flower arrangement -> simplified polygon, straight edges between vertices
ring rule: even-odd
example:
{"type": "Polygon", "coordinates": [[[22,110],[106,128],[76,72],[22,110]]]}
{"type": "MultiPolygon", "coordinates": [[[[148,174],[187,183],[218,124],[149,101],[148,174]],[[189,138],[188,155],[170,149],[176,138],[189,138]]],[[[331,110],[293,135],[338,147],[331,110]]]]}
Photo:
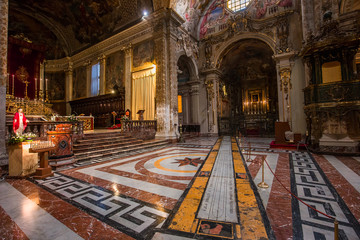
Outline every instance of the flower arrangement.
{"type": "Polygon", "coordinates": [[[13,144],[22,143],[20,142],[28,141],[32,140],[32,139],[37,137],[37,135],[33,133],[26,133],[22,135],[13,135],[9,138],[8,143],[8,144],[12,145],[13,144]]]}
{"type": "Polygon", "coordinates": [[[28,139],[32,139],[37,137],[37,135],[33,133],[29,132],[22,135],[22,136],[26,137],[28,139]]]}
{"type": "Polygon", "coordinates": [[[124,114],[121,118],[122,121],[129,121],[129,117],[125,115],[124,114]]]}
{"type": "Polygon", "coordinates": [[[71,122],[75,122],[78,121],[75,115],[71,114],[73,115],[70,115],[67,119],[67,121],[71,122]]]}

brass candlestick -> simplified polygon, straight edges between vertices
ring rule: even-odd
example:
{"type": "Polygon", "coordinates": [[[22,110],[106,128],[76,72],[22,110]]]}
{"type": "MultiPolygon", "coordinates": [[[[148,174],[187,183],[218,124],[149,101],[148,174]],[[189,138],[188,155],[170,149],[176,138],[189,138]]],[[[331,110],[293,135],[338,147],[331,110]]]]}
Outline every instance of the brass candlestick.
{"type": "Polygon", "coordinates": [[[49,102],[48,95],[48,90],[46,90],[45,95],[45,102],[49,102]]]}
{"type": "Polygon", "coordinates": [[[28,90],[27,92],[29,82],[26,80],[24,82],[26,86],[25,87],[25,99],[28,100],[29,100],[28,95],[28,90]]]}

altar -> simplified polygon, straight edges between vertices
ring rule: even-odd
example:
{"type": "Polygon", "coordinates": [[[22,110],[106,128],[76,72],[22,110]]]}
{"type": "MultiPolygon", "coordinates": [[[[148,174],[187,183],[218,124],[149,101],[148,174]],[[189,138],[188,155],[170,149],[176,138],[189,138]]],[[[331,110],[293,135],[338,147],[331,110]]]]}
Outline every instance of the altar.
{"type": "Polygon", "coordinates": [[[55,119],[55,121],[61,121],[59,122],[69,121],[69,119],[81,121],[83,122],[83,130],[94,130],[94,117],[92,116],[56,116],[55,119]]]}

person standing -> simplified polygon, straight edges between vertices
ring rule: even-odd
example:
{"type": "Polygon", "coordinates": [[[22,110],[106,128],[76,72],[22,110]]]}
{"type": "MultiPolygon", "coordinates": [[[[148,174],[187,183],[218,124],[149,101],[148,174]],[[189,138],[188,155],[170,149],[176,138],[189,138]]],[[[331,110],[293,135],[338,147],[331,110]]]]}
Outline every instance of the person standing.
{"type": "Polygon", "coordinates": [[[22,135],[23,131],[26,129],[27,125],[28,121],[29,122],[26,118],[22,108],[18,108],[18,110],[15,114],[13,120],[13,130],[16,135],[22,135]]]}

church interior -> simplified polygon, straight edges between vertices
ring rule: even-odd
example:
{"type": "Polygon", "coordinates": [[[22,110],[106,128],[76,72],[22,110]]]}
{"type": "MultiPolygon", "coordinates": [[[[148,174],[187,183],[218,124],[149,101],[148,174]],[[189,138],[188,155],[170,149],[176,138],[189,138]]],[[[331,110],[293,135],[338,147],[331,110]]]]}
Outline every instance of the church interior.
{"type": "Polygon", "coordinates": [[[156,240],[207,239],[336,239],[360,240],[360,1],[356,0],[72,0],[65,1],[0,0],[0,204],[0,239],[152,239],[156,240]]]}

